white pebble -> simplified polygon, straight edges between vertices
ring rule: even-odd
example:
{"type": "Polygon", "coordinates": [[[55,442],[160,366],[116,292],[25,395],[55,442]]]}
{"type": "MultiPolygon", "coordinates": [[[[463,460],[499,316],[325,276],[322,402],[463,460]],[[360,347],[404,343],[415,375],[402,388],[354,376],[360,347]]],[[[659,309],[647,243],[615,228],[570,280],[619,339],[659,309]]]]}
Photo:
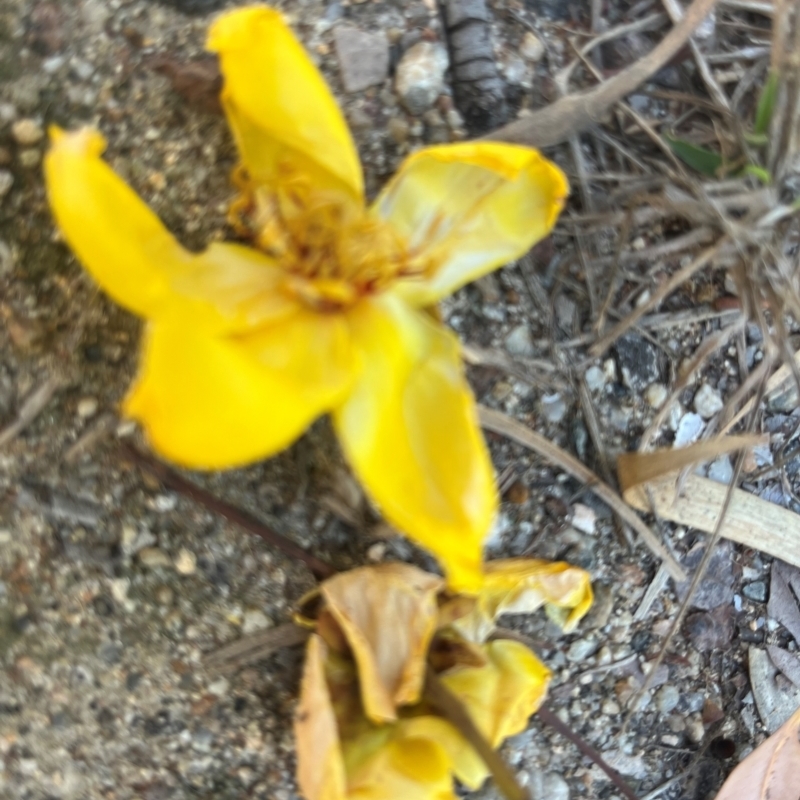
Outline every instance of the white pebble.
{"type": "Polygon", "coordinates": [[[525,59],[531,62],[535,63],[541,60],[545,53],[545,48],[542,42],[536,35],[529,31],[524,35],[520,48],[520,55],[525,59]]]}
{"type": "Polygon", "coordinates": [[[572,516],[571,523],[573,527],[584,533],[591,535],[595,534],[596,520],[596,514],[594,510],[585,504],[577,503],[572,506],[572,516]]]}
{"type": "Polygon", "coordinates": [[[29,118],[25,118],[14,122],[12,126],[12,133],[13,137],[18,144],[25,146],[31,146],[40,142],[44,136],[44,132],[42,126],[34,120],[29,118]]]}
{"type": "Polygon", "coordinates": [[[587,387],[592,393],[603,389],[606,383],[606,376],[603,370],[599,367],[595,365],[588,368],[584,377],[587,387]]]}
{"type": "Polygon", "coordinates": [[[422,41],[411,47],[403,56],[397,66],[395,82],[395,88],[407,110],[414,115],[420,115],[430,108],[444,89],[444,77],[449,61],[446,50],[440,45],[422,41]]]}
{"type": "Polygon", "coordinates": [[[541,406],[543,415],[548,422],[555,424],[559,423],[564,417],[567,411],[567,407],[560,393],[545,394],[541,400],[541,406]]]}
{"type": "Polygon", "coordinates": [[[698,390],[695,395],[693,402],[693,406],[696,412],[704,419],[709,419],[723,409],[724,403],[719,391],[704,383],[698,390]]]}
{"type": "Polygon", "coordinates": [[[0,198],[4,197],[10,190],[13,185],[14,181],[13,175],[8,170],[0,169],[0,198]]]}
{"type": "Polygon", "coordinates": [[[257,609],[252,609],[245,612],[243,616],[242,627],[242,633],[246,635],[268,628],[272,624],[267,616],[261,611],[257,609]]]}
{"type": "Polygon", "coordinates": [[[195,554],[185,548],[181,548],[175,561],[175,568],[178,573],[184,575],[190,575],[194,573],[196,569],[196,558],[195,554]]]}
{"type": "Polygon", "coordinates": [[[674,447],[679,448],[691,444],[697,440],[705,427],[705,423],[700,415],[688,411],[680,420],[678,424],[674,441],[674,447]]]}
{"type": "Polygon", "coordinates": [[[654,409],[658,409],[662,407],[668,396],[667,388],[662,383],[651,383],[645,391],[645,399],[648,405],[654,409]]]}
{"type": "Polygon", "coordinates": [[[98,400],[93,397],[84,397],[77,403],[77,413],[80,418],[87,419],[95,415],[98,409],[98,400]]]}

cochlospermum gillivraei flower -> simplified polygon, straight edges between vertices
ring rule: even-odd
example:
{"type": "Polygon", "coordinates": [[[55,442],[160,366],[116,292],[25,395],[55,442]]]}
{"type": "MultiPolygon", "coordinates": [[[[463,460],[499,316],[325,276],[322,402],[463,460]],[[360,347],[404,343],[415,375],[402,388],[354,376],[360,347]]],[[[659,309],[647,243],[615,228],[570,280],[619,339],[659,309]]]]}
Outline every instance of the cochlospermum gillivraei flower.
{"type": "Polygon", "coordinates": [[[541,606],[567,630],[572,630],[591,605],[592,595],[588,572],[568,565],[521,558],[487,562],[484,582],[475,595],[465,596],[448,592],[441,578],[404,563],[391,563],[359,568],[331,577],[302,601],[298,621],[314,629],[308,645],[295,726],[298,785],[307,800],[456,800],[453,777],[473,791],[487,779],[490,770],[464,736],[431,702],[425,693],[426,673],[431,673],[450,692],[492,749],[498,748],[506,738],[522,731],[545,697],[551,673],[521,641],[491,637],[497,615],[508,613],[531,613],[541,606]]]}
{"type": "Polygon", "coordinates": [[[410,155],[372,204],[366,207],[359,159],[342,114],[322,78],[278,12],[259,5],[225,13],[211,26],[207,48],[218,54],[224,81],[222,102],[241,157],[229,220],[249,245],[216,242],[197,255],[184,249],[129,187],[99,158],[106,144],[97,130],[53,131],[44,167],[49,200],[62,234],[83,265],[113,299],[147,321],[138,375],[122,410],[143,425],[156,452],[184,466],[205,469],[236,467],[273,455],[289,445],[321,414],[330,413],[345,455],[366,490],[390,522],[438,556],[452,585],[463,588],[479,584],[481,549],[497,505],[491,463],[477,423],[474,401],[463,374],[457,339],[428,312],[442,297],[522,254],[551,231],[569,189],[562,172],[533,149],[489,142],[434,146],[410,155]]]}

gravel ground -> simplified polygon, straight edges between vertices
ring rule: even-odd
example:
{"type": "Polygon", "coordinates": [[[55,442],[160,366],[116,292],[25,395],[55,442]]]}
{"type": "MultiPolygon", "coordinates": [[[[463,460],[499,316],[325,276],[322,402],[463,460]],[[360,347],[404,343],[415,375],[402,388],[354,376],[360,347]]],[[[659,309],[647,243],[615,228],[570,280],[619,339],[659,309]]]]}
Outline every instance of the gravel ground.
{"type": "MultiPolygon", "coordinates": [[[[137,435],[113,413],[134,371],[139,323],[97,291],[59,240],[46,205],[40,167],[45,125],[97,124],[109,139],[108,158],[181,240],[193,248],[223,235],[235,152],[222,118],[202,107],[207,97],[190,81],[188,102],[159,71],[200,56],[208,19],[227,2],[127,0],[0,0],[0,428],[11,423],[33,393],[51,390],[53,395],[33,421],[0,451],[0,797],[33,799],[295,798],[291,722],[299,673],[299,650],[287,650],[226,678],[203,670],[202,655],[244,635],[287,621],[291,606],[314,582],[305,568],[142,474],[120,449],[119,438],[137,435]]],[[[550,705],[627,778],[641,796],[678,774],[664,798],[709,798],[736,760],[765,736],[748,681],[748,648],[770,643],[794,649],[793,639],[767,616],[770,560],[756,552],[722,543],[678,642],[657,674],[654,689],[623,729],[628,704],[650,667],[681,596],[643,546],[630,547],[609,511],[589,492],[530,453],[496,436],[489,437],[505,500],[489,549],[491,556],[526,554],[568,560],[592,571],[598,602],[577,633],[567,637],[538,617],[509,621],[539,642],[539,653],[556,675],[550,705]]],[[[587,328],[585,275],[567,224],[528,257],[448,299],[443,316],[468,344],[505,353],[515,367],[473,366],[469,373],[480,401],[519,418],[599,470],[603,458],[635,446],[685,361],[727,318],[720,317],[629,335],[601,360],[587,360],[579,337],[587,328]],[[601,436],[599,451],[577,389],[583,379],[601,436]]],[[[338,94],[359,145],[371,194],[419,144],[463,139],[470,131],[453,102],[439,15],[433,2],[296,0],[282,5],[338,94]]],[[[382,559],[427,560],[377,521],[348,474],[324,419],[285,454],[253,468],[191,479],[265,520],[340,569],[382,559]]],[[[551,75],[566,57],[565,32],[586,24],[583,5],[552,0],[493,3],[492,39],[511,114],[540,105],[553,95],[551,75]]],[[[504,751],[536,800],[618,796],[599,769],[534,717],[529,730],[510,741],[504,751]]],[[[722,351],[671,412],[661,441],[691,441],[738,384],[738,349],[722,351]]],[[[671,299],[667,312],[694,309],[719,291],[719,279],[700,276],[671,299]]],[[[704,539],[689,530],[663,525],[667,545],[691,568],[699,562],[704,539]]],[[[637,33],[603,54],[612,71],[650,45],[637,33]]],[[[791,403],[771,414],[770,431],[790,441],[798,416],[791,403]]],[[[751,477],[751,489],[787,505],[794,502],[778,482],[751,477]]],[[[742,351],[753,364],[761,357],[759,331],[749,327],[742,351]]],[[[690,65],[681,63],[660,74],[661,84],[692,79],[690,65]]],[[[654,227],[641,235],[642,251],[672,233],[654,227]]],[[[731,464],[723,459],[712,465],[712,477],[730,478],[731,464]]],[[[670,107],[644,96],[641,105],[656,116],[670,107]]],[[[550,154],[572,173],[569,149],[550,154]]],[[[608,7],[609,23],[624,19],[615,6],[608,7]]]]}

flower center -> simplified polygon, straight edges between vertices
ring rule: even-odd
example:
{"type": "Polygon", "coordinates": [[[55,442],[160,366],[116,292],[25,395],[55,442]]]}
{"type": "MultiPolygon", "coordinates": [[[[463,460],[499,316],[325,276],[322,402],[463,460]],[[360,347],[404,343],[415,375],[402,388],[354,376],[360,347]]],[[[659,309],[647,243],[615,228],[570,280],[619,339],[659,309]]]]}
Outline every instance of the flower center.
{"type": "Polygon", "coordinates": [[[350,199],[330,190],[315,188],[307,177],[289,169],[279,169],[280,177],[272,187],[254,185],[241,166],[233,178],[240,192],[229,210],[229,220],[238,234],[251,240],[256,247],[275,259],[287,273],[287,288],[310,307],[320,311],[337,310],[350,306],[361,297],[382,291],[397,278],[423,274],[426,270],[425,260],[414,254],[388,223],[373,216],[350,199]]]}

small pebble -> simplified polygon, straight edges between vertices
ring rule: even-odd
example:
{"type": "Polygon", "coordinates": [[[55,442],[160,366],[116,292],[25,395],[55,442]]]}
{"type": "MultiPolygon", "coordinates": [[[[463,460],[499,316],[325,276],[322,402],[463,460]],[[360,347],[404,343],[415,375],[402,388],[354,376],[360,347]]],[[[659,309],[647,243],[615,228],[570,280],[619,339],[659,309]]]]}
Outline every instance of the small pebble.
{"type": "Polygon", "coordinates": [[[542,774],[541,772],[531,772],[528,788],[531,800],[569,800],[570,794],[569,786],[562,776],[554,772],[550,772],[542,774]]]}
{"type": "Polygon", "coordinates": [[[650,407],[654,409],[660,409],[663,405],[667,398],[668,394],[667,388],[662,383],[651,383],[645,391],[645,400],[650,407]]]}
{"type": "Polygon", "coordinates": [[[679,714],[671,714],[667,721],[668,726],[673,733],[680,733],[686,731],[686,720],[679,714]]]}
{"type": "Polygon", "coordinates": [[[674,441],[674,447],[678,448],[686,446],[695,442],[702,432],[705,426],[704,422],[701,416],[692,412],[688,412],[681,417],[678,424],[674,441]]]}
{"type": "Polygon", "coordinates": [[[595,653],[599,646],[596,640],[589,638],[582,638],[572,643],[568,649],[566,655],[567,660],[574,663],[581,662],[595,653]]]}
{"type": "Polygon", "coordinates": [[[614,348],[623,383],[627,388],[636,393],[643,392],[651,384],[659,379],[661,354],[658,348],[648,340],[634,333],[627,333],[619,338],[615,344],[614,348]]]}
{"type": "Polygon", "coordinates": [[[181,548],[175,561],[175,568],[178,573],[182,575],[190,575],[194,573],[196,569],[196,558],[195,554],[185,548],[181,548]]]}
{"type": "Polygon", "coordinates": [[[138,552],[138,558],[141,564],[149,569],[163,568],[172,566],[172,561],[167,553],[156,547],[145,547],[138,552]]]}
{"type": "Polygon", "coordinates": [[[40,142],[44,136],[44,131],[41,125],[33,119],[25,118],[12,123],[12,136],[17,143],[23,146],[33,146],[40,142]]]}
{"type": "Polygon", "coordinates": [[[98,400],[93,397],[86,397],[79,400],[77,407],[77,413],[80,418],[87,419],[95,415],[98,409],[98,400]]]}
{"type": "Polygon", "coordinates": [[[696,393],[693,402],[693,406],[696,412],[704,419],[709,419],[723,409],[724,403],[718,390],[713,388],[707,384],[703,384],[696,393]]]}
{"type": "Polygon", "coordinates": [[[555,424],[559,423],[564,417],[567,411],[567,407],[560,393],[545,394],[541,400],[541,406],[543,415],[548,422],[555,424]]]}
{"type": "Polygon", "coordinates": [[[376,563],[382,561],[385,555],[387,548],[386,542],[376,542],[369,547],[367,551],[367,559],[371,562],[376,563]]]}
{"type": "Polygon", "coordinates": [[[420,115],[432,106],[445,87],[444,77],[449,61],[446,50],[439,44],[423,41],[412,46],[403,56],[396,68],[395,88],[403,104],[411,114],[420,115]]]}
{"type": "Polygon", "coordinates": [[[0,198],[5,197],[11,189],[14,182],[13,175],[8,170],[0,169],[0,198]]]}
{"type": "Polygon", "coordinates": [[[35,148],[27,148],[20,151],[19,158],[20,165],[25,168],[30,169],[37,167],[40,163],[41,159],[41,154],[39,150],[35,148]]]}
{"type": "Polygon", "coordinates": [[[510,354],[515,356],[532,357],[535,352],[529,325],[524,323],[515,327],[507,336],[505,340],[505,345],[507,350],[510,354]]]}
{"type": "Polygon", "coordinates": [[[393,117],[388,120],[387,127],[389,134],[396,144],[402,145],[409,139],[410,127],[407,121],[400,117],[393,117]]]}
{"type": "Polygon", "coordinates": [[[168,607],[172,605],[174,600],[174,592],[169,586],[163,585],[158,587],[155,593],[156,602],[161,606],[168,607]]]}
{"type": "Polygon", "coordinates": [[[572,515],[571,522],[572,526],[586,534],[593,535],[595,532],[597,518],[596,513],[592,508],[584,504],[577,503],[572,506],[572,515]]]}
{"type": "Polygon", "coordinates": [[[535,63],[541,60],[545,53],[545,47],[539,38],[533,33],[529,31],[524,35],[520,48],[520,55],[528,61],[535,63]]]}
{"type": "Polygon", "coordinates": [[[159,494],[152,500],[151,507],[156,511],[164,513],[175,509],[177,505],[177,496],[173,494],[159,494]]]}
{"type": "Polygon", "coordinates": [[[230,686],[229,682],[226,678],[222,677],[208,685],[208,689],[209,693],[218,697],[224,697],[228,692],[230,686]]]}
{"type": "Polygon", "coordinates": [[[686,727],[686,735],[690,741],[696,744],[700,743],[704,737],[705,732],[705,728],[702,721],[699,717],[699,715],[693,715],[687,720],[686,727]]]}
{"type": "Polygon", "coordinates": [[[352,93],[361,91],[371,86],[383,83],[389,72],[390,57],[388,41],[384,33],[371,33],[343,25],[334,28],[334,41],[345,91],[352,93]]]}
{"type": "Polygon", "coordinates": [[[708,472],[708,478],[726,485],[730,483],[733,477],[733,468],[730,457],[726,455],[717,458],[709,465],[708,472]]]}
{"type": "Polygon", "coordinates": [[[601,711],[604,715],[613,716],[621,713],[621,708],[619,704],[615,701],[610,699],[603,700],[601,707],[601,711]]]}
{"type": "Polygon", "coordinates": [[[742,587],[742,594],[749,599],[757,602],[764,603],[767,599],[767,588],[764,581],[755,581],[742,587]]]}
{"type": "Polygon", "coordinates": [[[17,115],[17,109],[12,103],[0,102],[0,125],[5,125],[15,120],[17,115]]]}
{"type": "Polygon", "coordinates": [[[252,609],[245,612],[243,616],[242,627],[242,633],[246,635],[265,629],[271,626],[272,624],[268,617],[261,611],[257,609],[252,609]]]}
{"type": "Polygon", "coordinates": [[[666,715],[675,709],[680,699],[680,693],[676,686],[668,684],[661,687],[656,694],[655,700],[658,711],[662,714],[666,715]]]}
{"type": "Polygon", "coordinates": [[[588,368],[584,377],[587,387],[592,393],[603,389],[606,383],[606,376],[603,370],[599,367],[595,365],[588,368]]]}

